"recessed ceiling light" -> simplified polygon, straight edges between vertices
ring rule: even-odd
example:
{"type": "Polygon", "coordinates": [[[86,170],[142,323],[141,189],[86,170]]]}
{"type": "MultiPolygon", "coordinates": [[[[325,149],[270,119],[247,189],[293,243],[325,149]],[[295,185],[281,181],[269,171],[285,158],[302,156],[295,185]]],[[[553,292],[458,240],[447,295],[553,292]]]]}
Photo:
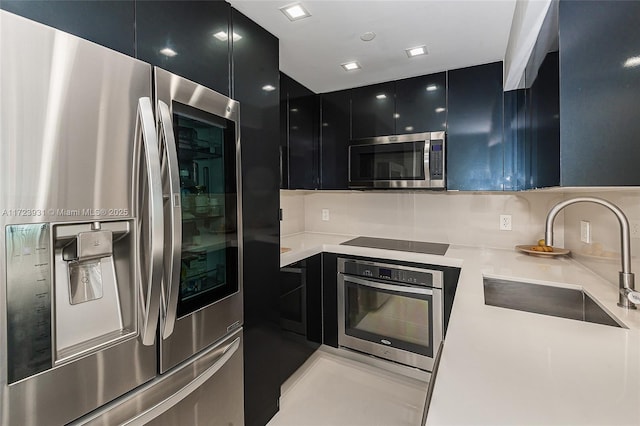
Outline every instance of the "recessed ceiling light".
{"type": "Polygon", "coordinates": [[[366,42],[369,41],[373,40],[376,36],[377,35],[373,32],[369,31],[362,34],[360,37],[361,40],[366,42]]]}
{"type": "Polygon", "coordinates": [[[382,93],[384,94],[380,94],[376,95],[376,98],[379,99],[386,99],[386,94],[382,93]]]}
{"type": "Polygon", "coordinates": [[[351,71],[356,70],[361,68],[360,64],[359,63],[355,61],[350,61],[352,62],[342,63],[341,66],[347,71],[351,71]]]}
{"type": "Polygon", "coordinates": [[[298,108],[291,108],[290,111],[293,112],[298,112],[298,108]]]}
{"type": "Polygon", "coordinates": [[[400,117],[400,114],[396,113],[394,113],[393,117],[396,119],[400,117]]]}
{"type": "Polygon", "coordinates": [[[440,108],[436,108],[435,111],[436,113],[440,113],[445,111],[446,109],[442,107],[438,107],[440,108]]]}
{"type": "Polygon", "coordinates": [[[634,56],[636,57],[631,57],[626,60],[624,64],[624,67],[629,68],[640,66],[640,56],[634,56]]]}
{"type": "Polygon", "coordinates": [[[293,21],[305,18],[311,16],[309,12],[303,7],[301,3],[297,3],[286,6],[279,8],[287,17],[289,20],[293,21]]]}
{"type": "MultiPolygon", "coordinates": [[[[219,40],[223,41],[227,41],[228,39],[228,33],[224,31],[220,31],[216,33],[213,36],[219,40]]],[[[242,37],[234,32],[232,33],[233,41],[238,41],[243,38],[242,37]]]]}
{"type": "Polygon", "coordinates": [[[426,90],[429,91],[434,91],[438,89],[437,85],[430,85],[426,87],[426,90]]]}
{"type": "Polygon", "coordinates": [[[406,49],[405,50],[406,53],[409,58],[415,57],[416,56],[425,55],[428,53],[426,48],[423,44],[423,46],[418,46],[406,49]]]}
{"type": "Polygon", "coordinates": [[[165,47],[158,52],[168,57],[173,57],[177,55],[177,52],[174,50],[168,47],[165,47]]]}
{"type": "Polygon", "coordinates": [[[405,126],[405,131],[413,131],[414,129],[414,127],[412,126],[407,126],[406,128],[405,126]]]}
{"type": "Polygon", "coordinates": [[[277,88],[272,85],[268,84],[264,86],[263,85],[262,90],[269,92],[273,91],[277,88]]]}

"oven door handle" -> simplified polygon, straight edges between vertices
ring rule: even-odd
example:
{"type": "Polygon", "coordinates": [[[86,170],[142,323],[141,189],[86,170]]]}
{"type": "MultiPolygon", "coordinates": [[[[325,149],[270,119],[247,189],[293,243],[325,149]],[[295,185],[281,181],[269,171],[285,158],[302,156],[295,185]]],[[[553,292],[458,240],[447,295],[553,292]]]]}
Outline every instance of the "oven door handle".
{"type": "MultiPolygon", "coordinates": [[[[420,288],[412,287],[401,285],[396,285],[376,282],[355,277],[348,276],[344,276],[344,282],[350,282],[354,284],[360,285],[377,289],[391,291],[398,293],[406,293],[422,295],[434,295],[434,289],[428,288],[420,288]]],[[[440,291],[437,288],[436,291],[440,291]]]]}

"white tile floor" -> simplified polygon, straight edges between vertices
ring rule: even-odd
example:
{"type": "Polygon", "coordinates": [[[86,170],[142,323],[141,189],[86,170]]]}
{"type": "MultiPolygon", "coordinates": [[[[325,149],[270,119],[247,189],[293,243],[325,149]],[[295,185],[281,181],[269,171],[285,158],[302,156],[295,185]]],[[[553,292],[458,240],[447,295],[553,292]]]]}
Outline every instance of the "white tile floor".
{"type": "Polygon", "coordinates": [[[280,410],[266,426],[419,426],[426,394],[426,383],[332,354],[319,349],[283,386],[283,393],[280,400],[280,410]]]}

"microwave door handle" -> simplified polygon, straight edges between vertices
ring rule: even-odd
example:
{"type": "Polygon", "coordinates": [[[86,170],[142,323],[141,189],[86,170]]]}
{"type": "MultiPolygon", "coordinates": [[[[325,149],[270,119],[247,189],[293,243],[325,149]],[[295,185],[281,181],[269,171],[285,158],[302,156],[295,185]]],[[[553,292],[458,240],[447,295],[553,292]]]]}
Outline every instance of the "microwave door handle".
{"type": "Polygon", "coordinates": [[[391,291],[398,293],[407,293],[421,295],[433,295],[433,290],[428,288],[420,288],[405,286],[396,285],[376,282],[359,278],[348,276],[344,276],[344,281],[376,289],[391,291]]]}
{"type": "Polygon", "coordinates": [[[138,253],[145,253],[138,263],[138,277],[141,289],[142,319],[142,327],[140,331],[140,335],[143,345],[150,346],[154,344],[159,313],[160,298],[163,261],[163,221],[161,176],[158,147],[158,143],[152,106],[150,99],[146,97],[139,99],[136,124],[136,135],[135,166],[139,168],[134,171],[136,215],[138,219],[137,225],[138,253]],[[141,241],[142,226],[148,226],[148,241],[141,241]],[[147,176],[140,176],[142,163],[147,176]],[[148,210],[143,212],[145,206],[148,210]],[[143,287],[148,282],[146,289],[143,287]],[[145,275],[141,274],[144,269],[145,275]],[[146,260],[145,264],[141,263],[146,260]]]}
{"type": "Polygon", "coordinates": [[[159,101],[157,106],[159,130],[164,164],[166,172],[163,184],[163,193],[165,212],[167,219],[164,224],[165,228],[165,243],[166,247],[164,263],[163,290],[163,317],[161,335],[164,340],[172,334],[175,325],[179,292],[182,228],[181,202],[179,171],[175,139],[170,111],[166,103],[159,101]]]}

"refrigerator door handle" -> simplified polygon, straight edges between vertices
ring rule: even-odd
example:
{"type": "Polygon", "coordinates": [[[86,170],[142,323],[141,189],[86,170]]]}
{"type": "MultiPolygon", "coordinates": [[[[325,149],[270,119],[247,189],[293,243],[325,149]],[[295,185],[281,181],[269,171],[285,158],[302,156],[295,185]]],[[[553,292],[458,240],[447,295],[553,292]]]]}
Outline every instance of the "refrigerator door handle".
{"type": "Polygon", "coordinates": [[[162,188],[158,143],[151,100],[147,97],[139,98],[136,125],[136,163],[138,167],[144,166],[146,174],[146,183],[141,180],[141,170],[136,171],[135,201],[137,220],[138,250],[140,254],[139,271],[141,290],[141,301],[143,309],[140,335],[143,345],[150,346],[154,344],[159,314],[161,283],[162,278],[164,237],[163,231],[162,188]],[[148,241],[141,242],[143,234],[148,234],[148,241]],[[147,216],[142,218],[145,208],[149,211],[147,216]],[[144,150],[144,160],[140,155],[144,150]],[[145,292],[145,279],[148,284],[145,292]],[[144,268],[146,275],[141,273],[144,268]]]}
{"type": "Polygon", "coordinates": [[[207,381],[226,364],[239,348],[240,344],[240,336],[224,348],[222,356],[213,364],[202,373],[177,392],[134,417],[123,423],[122,426],[141,426],[151,421],[166,412],[187,397],[207,381]]]}
{"type": "Polygon", "coordinates": [[[162,160],[164,210],[167,219],[164,224],[165,228],[165,245],[169,249],[165,251],[162,299],[163,303],[163,319],[161,323],[161,335],[164,340],[172,334],[175,324],[179,291],[182,230],[181,200],[179,170],[175,139],[170,111],[166,103],[158,101],[157,108],[162,160]]]}

